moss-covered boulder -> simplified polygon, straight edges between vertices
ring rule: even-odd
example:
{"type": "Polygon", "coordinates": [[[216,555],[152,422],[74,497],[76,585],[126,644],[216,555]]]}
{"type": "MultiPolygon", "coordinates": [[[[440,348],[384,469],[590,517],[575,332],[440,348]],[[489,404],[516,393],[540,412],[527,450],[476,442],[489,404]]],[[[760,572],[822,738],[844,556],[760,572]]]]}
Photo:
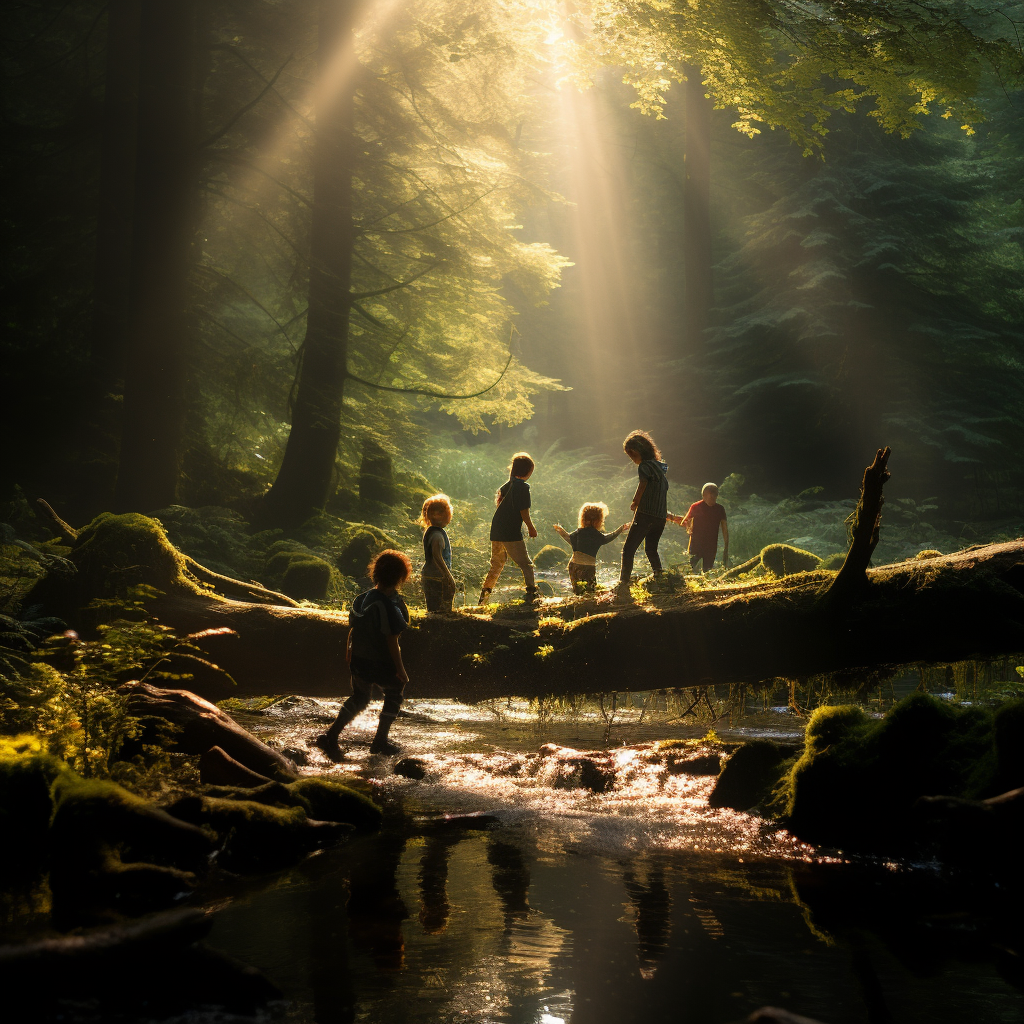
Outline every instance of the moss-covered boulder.
{"type": "Polygon", "coordinates": [[[716,808],[724,807],[744,811],[767,802],[779,781],[786,761],[795,756],[795,749],[769,740],[760,739],[750,741],[739,747],[725,763],[709,799],[709,806],[716,808]]]}
{"type": "Polygon", "coordinates": [[[391,537],[374,527],[363,524],[353,524],[352,528],[345,540],[343,546],[335,558],[335,566],[343,575],[364,581],[367,577],[367,566],[374,555],[383,549],[401,547],[391,537]]]}
{"type": "Polygon", "coordinates": [[[784,781],[782,793],[788,825],[801,839],[854,849],[892,851],[914,848],[917,819],[913,810],[920,797],[937,795],[973,799],[994,795],[1001,790],[1024,785],[1020,753],[1022,712],[1017,702],[1002,709],[997,720],[987,708],[957,706],[924,694],[915,694],[898,703],[882,721],[872,719],[858,706],[837,706],[818,709],[808,723],[803,751],[784,781]]]}
{"type": "Polygon", "coordinates": [[[55,779],[66,769],[65,764],[43,750],[38,736],[0,737],[0,834],[6,838],[0,844],[0,863],[9,868],[18,865],[25,866],[38,859],[46,841],[52,810],[51,788],[55,779]]]}
{"type": "Polygon", "coordinates": [[[295,541],[282,540],[274,543],[269,550],[266,571],[267,576],[277,588],[290,597],[300,600],[324,601],[328,598],[333,570],[330,564],[295,541]]]}
{"type": "Polygon", "coordinates": [[[360,829],[375,829],[380,826],[382,815],[380,808],[366,796],[339,782],[321,777],[309,776],[286,785],[288,789],[297,795],[303,802],[312,818],[325,821],[346,823],[360,829]]]}
{"type": "Polygon", "coordinates": [[[311,819],[303,806],[280,807],[251,800],[241,800],[207,796],[197,797],[191,796],[180,799],[168,809],[171,814],[185,822],[210,828],[218,835],[221,845],[218,855],[218,864],[227,870],[240,873],[279,869],[293,863],[296,859],[318,847],[341,838],[352,830],[352,826],[342,823],[311,819]]]}
{"type": "Polygon", "coordinates": [[[822,561],[819,568],[830,571],[839,571],[844,563],[846,556],[846,552],[836,552],[827,556],[822,561]]]}
{"type": "Polygon", "coordinates": [[[814,553],[787,544],[779,543],[769,545],[762,549],[761,556],[761,562],[765,569],[777,576],[784,576],[820,568],[822,560],[814,553]]]}
{"type": "Polygon", "coordinates": [[[542,547],[538,553],[534,556],[533,561],[537,569],[545,570],[553,568],[568,561],[570,554],[560,547],[556,545],[549,544],[542,547]]]}

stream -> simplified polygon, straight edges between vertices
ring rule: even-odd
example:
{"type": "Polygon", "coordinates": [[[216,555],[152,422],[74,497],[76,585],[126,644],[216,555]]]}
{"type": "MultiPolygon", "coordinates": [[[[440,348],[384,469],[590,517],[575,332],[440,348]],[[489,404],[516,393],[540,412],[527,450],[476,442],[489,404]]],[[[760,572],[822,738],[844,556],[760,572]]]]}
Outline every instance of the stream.
{"type": "MultiPolygon", "coordinates": [[[[880,862],[813,848],[752,816],[706,807],[715,776],[672,774],[638,756],[636,744],[668,736],[701,736],[700,728],[626,719],[608,738],[605,722],[593,715],[538,723],[524,707],[480,709],[445,701],[412,700],[393,734],[426,775],[418,782],[392,773],[393,763],[366,754],[380,704],[371,706],[345,733],[349,760],[338,769],[367,778],[388,816],[383,831],[312,856],[295,868],[233,892],[217,916],[209,945],[261,970],[285,995],[269,1018],[301,1024],[419,1024],[623,1024],[658,1021],[716,1024],[741,1020],[758,1007],[772,1004],[829,1024],[991,1024],[1024,1020],[1018,959],[1005,945],[998,893],[949,882],[937,865],[880,862]],[[524,755],[551,741],[578,749],[608,749],[616,769],[615,785],[602,794],[571,787],[556,771],[526,775],[517,769],[524,755]]],[[[334,714],[336,703],[291,697],[258,715],[241,715],[244,724],[286,748],[308,750],[308,739],[334,714]]],[[[723,740],[800,737],[800,719],[780,708],[717,729],[723,740]]],[[[187,1024],[232,1020],[227,1015],[192,1012],[187,1024]]],[[[314,748],[306,770],[326,770],[314,748]]]]}

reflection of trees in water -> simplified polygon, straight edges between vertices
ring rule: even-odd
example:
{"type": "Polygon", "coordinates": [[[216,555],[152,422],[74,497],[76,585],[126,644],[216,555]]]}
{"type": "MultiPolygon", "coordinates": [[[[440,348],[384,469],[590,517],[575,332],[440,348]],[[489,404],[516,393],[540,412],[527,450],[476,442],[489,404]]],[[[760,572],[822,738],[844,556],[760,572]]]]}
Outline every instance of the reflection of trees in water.
{"type": "Polygon", "coordinates": [[[667,950],[671,929],[671,897],[665,882],[662,866],[654,865],[647,868],[645,880],[640,881],[631,866],[623,872],[624,885],[633,907],[638,944],[637,954],[641,976],[645,979],[653,978],[659,961],[667,950]]]}
{"type": "Polygon", "coordinates": [[[349,880],[348,918],[351,937],[357,949],[368,949],[379,970],[398,970],[404,965],[404,938],[401,925],[409,914],[397,888],[397,873],[407,838],[400,834],[390,834],[385,831],[374,837],[374,841],[367,846],[366,853],[353,864],[349,880]]]}
{"type": "Polygon", "coordinates": [[[492,885],[501,902],[504,913],[506,931],[510,928],[515,920],[527,917],[529,913],[528,897],[530,884],[530,874],[520,850],[517,846],[502,841],[493,836],[488,839],[487,861],[492,865],[492,885]]]}

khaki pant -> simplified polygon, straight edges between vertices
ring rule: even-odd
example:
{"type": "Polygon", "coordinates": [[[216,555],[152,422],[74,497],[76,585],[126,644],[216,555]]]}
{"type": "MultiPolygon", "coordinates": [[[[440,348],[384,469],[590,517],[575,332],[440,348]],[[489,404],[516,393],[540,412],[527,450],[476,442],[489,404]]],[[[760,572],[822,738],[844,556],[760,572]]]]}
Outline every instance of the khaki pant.
{"type": "Polygon", "coordinates": [[[526,588],[535,589],[534,567],[527,550],[525,540],[509,542],[492,541],[490,567],[483,585],[483,589],[493,589],[508,559],[512,560],[523,572],[526,588]]]}

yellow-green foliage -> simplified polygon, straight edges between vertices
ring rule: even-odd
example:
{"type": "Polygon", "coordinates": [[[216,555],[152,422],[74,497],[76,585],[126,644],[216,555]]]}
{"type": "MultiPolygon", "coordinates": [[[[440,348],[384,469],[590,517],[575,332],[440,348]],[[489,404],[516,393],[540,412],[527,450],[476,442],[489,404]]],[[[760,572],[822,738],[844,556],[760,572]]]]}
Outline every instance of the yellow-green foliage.
{"type": "Polygon", "coordinates": [[[922,795],[985,797],[1005,788],[1024,785],[1024,764],[1015,752],[1021,739],[1023,714],[1012,704],[1001,711],[1002,732],[995,726],[992,712],[979,707],[960,707],[918,692],[897,704],[882,721],[873,720],[858,706],[821,707],[813,714],[806,729],[804,751],[780,787],[779,798],[794,832],[812,841],[857,848],[888,849],[904,846],[910,839],[914,802],[922,795]]]}
{"type": "Polygon", "coordinates": [[[771,544],[762,549],[761,561],[764,568],[777,576],[783,576],[815,569],[821,567],[821,559],[811,552],[786,544],[771,544]]]}

